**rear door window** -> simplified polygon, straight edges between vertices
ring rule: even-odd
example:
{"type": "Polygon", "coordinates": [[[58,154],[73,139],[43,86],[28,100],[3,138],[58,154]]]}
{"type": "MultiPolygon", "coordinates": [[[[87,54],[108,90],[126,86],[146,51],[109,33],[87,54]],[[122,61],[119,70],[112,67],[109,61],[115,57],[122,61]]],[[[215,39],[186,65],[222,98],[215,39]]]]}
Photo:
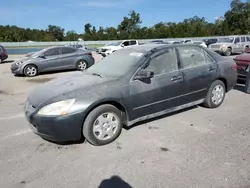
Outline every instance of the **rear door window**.
{"type": "Polygon", "coordinates": [[[246,41],[245,37],[241,37],[241,42],[245,42],[246,41]]]}
{"type": "Polygon", "coordinates": [[[131,40],[133,41],[130,41],[130,45],[136,45],[136,41],[135,40],[131,40]]]}
{"type": "Polygon", "coordinates": [[[179,52],[180,58],[182,64],[182,68],[184,69],[186,68],[190,68],[199,66],[207,64],[207,60],[205,56],[204,52],[200,47],[190,46],[182,46],[177,48],[179,52]]]}
{"type": "Polygon", "coordinates": [[[250,41],[250,37],[246,37],[246,40],[249,41],[250,41]]]}
{"type": "Polygon", "coordinates": [[[67,54],[72,53],[76,51],[76,49],[72,48],[71,48],[66,47],[62,48],[62,54],[67,54]]]}

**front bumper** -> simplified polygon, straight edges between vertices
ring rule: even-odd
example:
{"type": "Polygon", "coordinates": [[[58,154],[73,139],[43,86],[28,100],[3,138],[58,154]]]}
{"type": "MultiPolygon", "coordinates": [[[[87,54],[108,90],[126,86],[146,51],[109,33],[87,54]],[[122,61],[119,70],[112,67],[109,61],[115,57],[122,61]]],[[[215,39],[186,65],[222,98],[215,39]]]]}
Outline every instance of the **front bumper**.
{"type": "Polygon", "coordinates": [[[219,54],[224,55],[225,51],[226,50],[215,48],[208,48],[211,50],[219,54]]]}
{"type": "Polygon", "coordinates": [[[33,114],[28,111],[25,112],[26,117],[30,124],[30,127],[34,133],[38,135],[47,140],[59,142],[74,141],[81,140],[82,136],[83,114],[79,112],[80,113],[71,114],[63,116],[54,116],[52,117],[40,116],[36,114],[33,114]]]}
{"type": "Polygon", "coordinates": [[[23,75],[23,70],[21,66],[18,66],[14,64],[12,64],[11,67],[11,72],[15,75],[23,75]]]}

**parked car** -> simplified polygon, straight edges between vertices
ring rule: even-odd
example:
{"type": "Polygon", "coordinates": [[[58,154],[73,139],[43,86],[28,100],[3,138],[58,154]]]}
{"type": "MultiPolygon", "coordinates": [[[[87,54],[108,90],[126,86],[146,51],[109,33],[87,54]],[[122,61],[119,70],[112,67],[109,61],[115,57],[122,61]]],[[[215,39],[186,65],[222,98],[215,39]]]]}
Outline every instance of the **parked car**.
{"type": "Polygon", "coordinates": [[[233,36],[231,37],[219,38],[217,43],[209,45],[209,49],[210,49],[218,53],[225,55],[225,56],[229,56],[233,53],[241,53],[243,52],[245,48],[250,46],[250,37],[246,36],[233,36]]]}
{"type": "Polygon", "coordinates": [[[207,48],[207,46],[205,42],[203,41],[192,41],[193,44],[201,45],[202,46],[206,48],[207,48]]]}
{"type": "Polygon", "coordinates": [[[146,44],[120,50],[104,58],[84,72],[78,72],[72,76],[62,77],[46,83],[36,89],[28,96],[25,107],[25,113],[31,128],[35,133],[48,140],[57,141],[62,141],[79,140],[83,136],[91,143],[95,145],[104,145],[112,142],[120,135],[123,125],[130,126],[137,122],[196,105],[203,104],[209,108],[217,108],[222,104],[226,94],[229,91],[235,86],[237,78],[236,65],[233,59],[226,58],[201,46],[192,44],[184,45],[146,44]]]}
{"type": "Polygon", "coordinates": [[[208,48],[209,46],[210,45],[218,42],[218,39],[216,38],[209,38],[207,39],[203,39],[203,40],[207,46],[208,48]]]}
{"type": "Polygon", "coordinates": [[[128,47],[132,46],[139,45],[139,42],[136,40],[125,40],[121,42],[116,42],[111,45],[107,46],[108,47],[102,48],[102,50],[101,54],[104,58],[105,57],[109,55],[118,50],[128,47]]]}
{"type": "Polygon", "coordinates": [[[1,44],[0,47],[0,63],[1,63],[8,58],[8,55],[6,50],[1,44]]]}
{"type": "Polygon", "coordinates": [[[235,61],[237,65],[238,79],[241,80],[246,81],[246,76],[247,74],[246,69],[250,64],[250,54],[249,52],[247,53],[242,53],[242,54],[235,57],[234,60],[235,61]]]}
{"type": "Polygon", "coordinates": [[[96,53],[101,54],[103,48],[104,49],[108,49],[108,46],[112,46],[114,44],[112,43],[108,43],[110,44],[105,44],[104,46],[96,48],[96,53]]]}
{"type": "Polygon", "coordinates": [[[42,72],[56,71],[61,70],[73,69],[84,70],[93,65],[94,63],[94,58],[92,57],[92,53],[86,50],[77,49],[72,47],[66,47],[61,46],[63,47],[50,47],[34,53],[28,57],[26,57],[23,59],[15,61],[12,63],[11,68],[12,73],[16,75],[24,75],[28,77],[32,77],[42,72]]]}

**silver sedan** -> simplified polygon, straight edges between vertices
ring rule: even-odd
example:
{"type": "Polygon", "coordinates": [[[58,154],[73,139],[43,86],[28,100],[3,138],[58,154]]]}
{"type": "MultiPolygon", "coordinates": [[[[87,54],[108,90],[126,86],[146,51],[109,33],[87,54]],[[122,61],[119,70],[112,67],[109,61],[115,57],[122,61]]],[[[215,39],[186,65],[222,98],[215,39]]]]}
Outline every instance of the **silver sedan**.
{"type": "Polygon", "coordinates": [[[64,70],[72,69],[83,70],[84,70],[88,68],[94,64],[94,59],[91,52],[90,52],[86,50],[73,48],[74,47],[68,47],[63,46],[59,47],[50,47],[34,53],[27,57],[27,56],[23,59],[13,62],[11,66],[11,70],[13,74],[18,75],[24,75],[28,77],[32,77],[35,76],[40,73],[45,72],[64,70]]]}

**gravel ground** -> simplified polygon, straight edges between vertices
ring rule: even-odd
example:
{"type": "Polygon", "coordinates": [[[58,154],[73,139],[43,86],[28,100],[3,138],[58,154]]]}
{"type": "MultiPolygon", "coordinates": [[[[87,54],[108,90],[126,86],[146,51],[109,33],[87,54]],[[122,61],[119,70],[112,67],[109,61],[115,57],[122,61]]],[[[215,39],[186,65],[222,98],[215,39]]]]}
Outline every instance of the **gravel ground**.
{"type": "MultiPolygon", "coordinates": [[[[227,94],[224,104],[219,108],[211,110],[200,107],[196,107],[177,113],[140,124],[128,130],[124,130],[120,137],[114,143],[101,147],[96,147],[86,143],[70,143],[66,145],[58,145],[44,140],[31,132],[28,124],[23,115],[23,106],[28,93],[43,82],[65,74],[69,74],[69,72],[41,75],[35,78],[15,77],[10,73],[10,63],[0,64],[0,187],[7,188],[85,188],[124,187],[147,188],[208,188],[212,187],[219,188],[250,188],[250,118],[249,114],[250,104],[250,96],[242,92],[242,85],[238,86],[227,94]],[[35,79],[40,81],[29,81],[35,79]]],[[[100,59],[100,55],[95,55],[96,61],[100,59]]],[[[19,57],[11,57],[8,59],[21,58],[19,57]]]]}

